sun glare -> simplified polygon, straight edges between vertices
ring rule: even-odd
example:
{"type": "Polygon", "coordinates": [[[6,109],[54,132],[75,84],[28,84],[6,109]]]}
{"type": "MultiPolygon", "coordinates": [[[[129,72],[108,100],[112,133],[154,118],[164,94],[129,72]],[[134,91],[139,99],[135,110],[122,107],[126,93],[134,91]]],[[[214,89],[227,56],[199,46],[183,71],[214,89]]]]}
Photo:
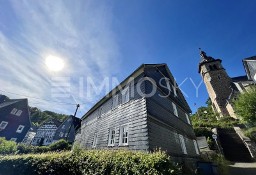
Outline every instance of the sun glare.
{"type": "Polygon", "coordinates": [[[61,58],[54,56],[50,55],[46,58],[45,63],[49,70],[57,72],[58,71],[62,70],[64,67],[64,62],[61,58]]]}

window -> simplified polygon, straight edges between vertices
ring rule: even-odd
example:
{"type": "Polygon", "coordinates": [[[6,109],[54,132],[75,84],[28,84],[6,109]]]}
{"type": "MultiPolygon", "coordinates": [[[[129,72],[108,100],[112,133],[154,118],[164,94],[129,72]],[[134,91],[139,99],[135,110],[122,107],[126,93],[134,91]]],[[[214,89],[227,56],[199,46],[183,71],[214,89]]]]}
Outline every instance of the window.
{"type": "Polygon", "coordinates": [[[187,154],[187,151],[184,138],[182,135],[179,135],[181,147],[182,148],[182,152],[185,154],[187,154]]]}
{"type": "Polygon", "coordinates": [[[198,147],[197,142],[196,140],[193,140],[196,153],[197,154],[199,155],[199,151],[198,147]]]}
{"type": "Polygon", "coordinates": [[[221,78],[221,76],[219,74],[218,77],[219,81],[221,78]]]}
{"type": "Polygon", "coordinates": [[[22,110],[18,110],[15,115],[18,116],[20,116],[22,114],[22,110]]]}
{"type": "Polygon", "coordinates": [[[176,104],[172,102],[173,110],[174,115],[178,117],[178,113],[177,109],[176,104]]]}
{"type": "Polygon", "coordinates": [[[119,145],[122,146],[128,145],[128,127],[126,124],[125,126],[121,126],[120,129],[120,134],[119,145]]]}
{"type": "Polygon", "coordinates": [[[22,133],[23,130],[25,126],[21,125],[19,125],[18,129],[15,131],[18,133],[22,133]]]}
{"type": "Polygon", "coordinates": [[[62,137],[63,137],[64,133],[63,135],[63,132],[60,132],[59,136],[62,137]]]}
{"type": "Polygon", "coordinates": [[[16,143],[17,138],[11,138],[10,141],[15,141],[16,143]]]}
{"type": "Polygon", "coordinates": [[[62,129],[65,129],[65,125],[64,126],[63,124],[62,129]]]}
{"type": "Polygon", "coordinates": [[[2,121],[0,125],[0,129],[3,130],[1,129],[5,129],[8,124],[8,122],[4,121],[2,121]]]}
{"type": "Polygon", "coordinates": [[[178,89],[174,86],[172,86],[173,88],[175,98],[176,96],[177,98],[177,93],[176,89],[178,89]]]}
{"type": "Polygon", "coordinates": [[[113,128],[109,130],[109,135],[108,142],[108,146],[114,146],[115,142],[115,129],[113,128]]]}
{"type": "Polygon", "coordinates": [[[129,87],[125,88],[122,92],[122,102],[125,103],[129,101],[129,87]]]}
{"type": "Polygon", "coordinates": [[[112,109],[115,109],[118,105],[118,95],[115,95],[112,100],[113,100],[112,103],[112,109]]]}
{"type": "Polygon", "coordinates": [[[168,78],[165,78],[166,86],[169,92],[168,93],[169,95],[172,90],[171,89],[170,83],[168,78]]]}
{"type": "Polygon", "coordinates": [[[65,133],[65,137],[68,137],[68,133],[65,133]]]}
{"type": "Polygon", "coordinates": [[[213,68],[215,70],[217,70],[218,69],[216,65],[214,63],[213,68]]]}
{"type": "Polygon", "coordinates": [[[11,112],[11,114],[14,114],[15,115],[17,111],[16,107],[15,109],[14,107],[11,112]]]}
{"type": "Polygon", "coordinates": [[[189,117],[187,113],[185,113],[188,124],[191,124],[189,117]]]}
{"type": "Polygon", "coordinates": [[[92,147],[95,148],[97,144],[97,137],[98,137],[96,133],[94,135],[93,144],[92,142],[92,147]]]}

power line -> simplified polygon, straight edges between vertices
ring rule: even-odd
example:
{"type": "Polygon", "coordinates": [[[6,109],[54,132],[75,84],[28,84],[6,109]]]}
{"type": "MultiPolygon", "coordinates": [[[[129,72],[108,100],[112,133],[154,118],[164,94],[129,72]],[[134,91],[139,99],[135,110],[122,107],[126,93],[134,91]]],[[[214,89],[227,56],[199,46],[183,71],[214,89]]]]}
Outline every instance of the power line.
{"type": "Polygon", "coordinates": [[[0,91],[3,92],[16,95],[25,97],[30,98],[31,98],[43,101],[47,101],[61,104],[73,105],[77,105],[78,104],[70,103],[62,102],[53,100],[45,99],[43,99],[35,97],[24,95],[20,94],[7,91],[1,90],[0,91]]]}

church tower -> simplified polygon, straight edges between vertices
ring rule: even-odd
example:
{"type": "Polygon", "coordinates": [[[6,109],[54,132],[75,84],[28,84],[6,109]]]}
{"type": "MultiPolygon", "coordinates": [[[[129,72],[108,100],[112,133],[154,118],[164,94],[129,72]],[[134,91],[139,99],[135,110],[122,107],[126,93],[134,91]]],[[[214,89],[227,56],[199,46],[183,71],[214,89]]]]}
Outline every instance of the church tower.
{"type": "Polygon", "coordinates": [[[231,89],[232,82],[231,78],[228,75],[226,71],[221,64],[222,60],[218,59],[215,59],[211,57],[206,55],[207,54],[203,51],[200,52],[201,59],[199,65],[199,72],[201,75],[205,84],[210,98],[212,102],[212,104],[214,111],[220,115],[220,117],[227,116],[232,116],[233,118],[233,109],[228,102],[229,97],[232,93],[232,87],[231,89]],[[232,108],[231,110],[228,108],[232,108]]]}

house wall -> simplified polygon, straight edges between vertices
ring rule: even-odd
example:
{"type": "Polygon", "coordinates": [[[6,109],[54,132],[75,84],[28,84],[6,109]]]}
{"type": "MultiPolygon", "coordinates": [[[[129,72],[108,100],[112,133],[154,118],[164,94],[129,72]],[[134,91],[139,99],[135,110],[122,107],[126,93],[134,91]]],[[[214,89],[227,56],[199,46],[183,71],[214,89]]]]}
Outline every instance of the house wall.
{"type": "MultiPolygon", "coordinates": [[[[159,89],[156,94],[151,97],[146,99],[147,106],[148,120],[149,142],[149,150],[154,150],[160,148],[165,151],[167,151],[170,155],[175,156],[185,156],[182,151],[178,133],[184,136],[186,148],[188,153],[186,156],[189,157],[194,157],[198,156],[196,153],[194,145],[193,140],[196,140],[194,132],[192,127],[187,119],[186,114],[189,115],[187,111],[186,111],[169,97],[160,97],[164,95],[159,89]],[[173,101],[175,103],[178,112],[178,116],[174,116],[174,110],[172,105],[173,101]]],[[[151,85],[148,84],[147,87],[149,88],[151,85]]]]}
{"type": "Polygon", "coordinates": [[[10,105],[6,105],[5,107],[0,108],[0,123],[3,121],[8,122],[7,126],[2,130],[0,132],[0,137],[4,137],[8,140],[12,139],[16,139],[16,142],[22,142],[22,141],[26,135],[29,130],[31,126],[30,120],[29,118],[28,103],[27,99],[23,99],[21,100],[17,100],[17,102],[14,101],[16,100],[12,100],[9,102],[3,102],[7,104],[10,103],[10,105]],[[11,114],[11,112],[14,108],[18,110],[17,111],[21,110],[22,112],[20,116],[13,114],[11,114]],[[20,125],[24,126],[22,132],[17,132],[17,130],[20,125]]]}
{"type": "Polygon", "coordinates": [[[81,135],[77,134],[81,137],[76,136],[76,143],[80,143],[82,147],[90,149],[92,148],[95,134],[97,134],[97,139],[96,148],[113,149],[117,149],[121,147],[119,144],[120,130],[120,126],[124,125],[128,125],[129,129],[128,146],[124,146],[125,149],[136,150],[148,150],[148,137],[147,120],[146,105],[146,101],[142,94],[138,93],[136,86],[140,87],[140,92],[145,93],[145,83],[146,82],[142,81],[143,75],[142,75],[135,79],[134,86],[129,85],[130,99],[127,103],[122,103],[122,96],[121,92],[117,92],[118,98],[118,106],[112,110],[113,98],[111,98],[94,111],[82,121],[81,126],[81,135]],[[108,146],[109,129],[115,128],[115,142],[114,146],[108,146]]]}

